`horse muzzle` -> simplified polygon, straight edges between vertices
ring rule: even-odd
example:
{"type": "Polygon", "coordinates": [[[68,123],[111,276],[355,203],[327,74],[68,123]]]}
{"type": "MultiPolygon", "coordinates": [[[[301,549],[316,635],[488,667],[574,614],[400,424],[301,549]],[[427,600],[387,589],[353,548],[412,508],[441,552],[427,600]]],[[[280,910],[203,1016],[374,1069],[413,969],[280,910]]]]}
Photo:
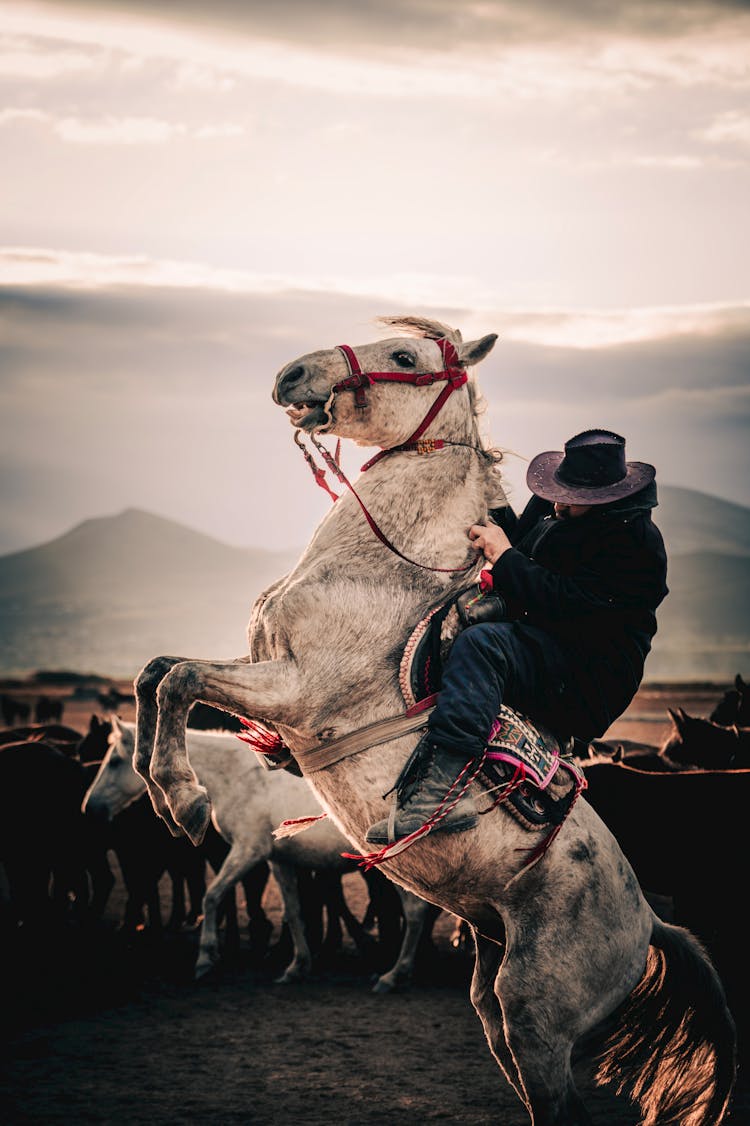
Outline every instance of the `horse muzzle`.
{"type": "Polygon", "coordinates": [[[329,415],[326,409],[331,393],[328,387],[323,390],[313,389],[313,374],[302,364],[297,363],[279,373],[272,395],[274,402],[285,408],[291,423],[296,429],[312,430],[320,427],[329,422],[329,415]]]}

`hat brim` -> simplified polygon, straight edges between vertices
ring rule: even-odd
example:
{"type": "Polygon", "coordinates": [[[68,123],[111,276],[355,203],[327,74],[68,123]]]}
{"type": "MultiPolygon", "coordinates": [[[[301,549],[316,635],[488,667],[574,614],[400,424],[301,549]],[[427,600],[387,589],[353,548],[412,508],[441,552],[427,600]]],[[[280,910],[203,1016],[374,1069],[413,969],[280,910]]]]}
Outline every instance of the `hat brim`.
{"type": "Polygon", "coordinates": [[[546,451],[534,457],[528,467],[526,481],[531,492],[543,499],[553,502],[581,505],[599,505],[615,501],[637,492],[654,480],[655,468],[647,463],[633,462],[626,463],[626,475],[620,481],[602,486],[572,485],[559,480],[557,473],[564,457],[563,451],[546,451]]]}

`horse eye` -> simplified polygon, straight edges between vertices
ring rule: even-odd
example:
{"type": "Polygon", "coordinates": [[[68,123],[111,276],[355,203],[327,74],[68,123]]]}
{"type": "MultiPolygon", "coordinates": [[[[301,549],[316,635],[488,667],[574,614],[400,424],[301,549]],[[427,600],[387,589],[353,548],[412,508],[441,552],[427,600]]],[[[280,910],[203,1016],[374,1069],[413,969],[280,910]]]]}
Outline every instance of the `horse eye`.
{"type": "Polygon", "coordinates": [[[401,351],[393,352],[392,358],[400,366],[406,368],[414,368],[416,363],[414,355],[407,351],[401,351]]]}

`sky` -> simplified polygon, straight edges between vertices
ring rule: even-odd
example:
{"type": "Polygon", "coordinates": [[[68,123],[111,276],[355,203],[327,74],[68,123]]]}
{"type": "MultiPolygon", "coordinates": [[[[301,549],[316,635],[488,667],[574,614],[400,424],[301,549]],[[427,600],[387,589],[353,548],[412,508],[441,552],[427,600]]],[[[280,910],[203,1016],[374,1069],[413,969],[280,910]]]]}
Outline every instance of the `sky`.
{"type": "MultiPolygon", "coordinates": [[[[414,312],[452,324],[467,340],[495,331],[499,342],[478,370],[492,442],[504,447],[511,501],[524,504],[526,461],[591,426],[624,433],[629,458],[655,463],[659,480],[750,505],[750,206],[750,3],[701,0],[583,0],[328,0],[30,3],[0,5],[0,470],[0,554],[48,541],[86,518],[137,506],[187,524],[231,544],[285,549],[305,544],[330,503],[313,483],[271,392],[275,372],[303,352],[378,339],[377,316],[414,312]]],[[[344,453],[350,472],[364,459],[357,450],[344,453]]]]}

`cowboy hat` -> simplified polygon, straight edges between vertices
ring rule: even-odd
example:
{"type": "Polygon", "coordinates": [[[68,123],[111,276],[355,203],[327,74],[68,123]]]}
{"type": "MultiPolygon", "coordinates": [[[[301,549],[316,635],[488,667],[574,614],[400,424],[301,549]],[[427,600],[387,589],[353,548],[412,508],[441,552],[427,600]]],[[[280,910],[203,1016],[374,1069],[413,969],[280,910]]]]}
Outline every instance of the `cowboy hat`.
{"type": "Polygon", "coordinates": [[[549,451],[541,453],[532,459],[527,472],[527,485],[534,494],[548,501],[581,505],[600,505],[615,501],[637,492],[651,482],[655,476],[655,468],[647,463],[625,461],[625,439],[616,433],[604,430],[588,430],[574,436],[566,443],[564,451],[549,451]]]}

